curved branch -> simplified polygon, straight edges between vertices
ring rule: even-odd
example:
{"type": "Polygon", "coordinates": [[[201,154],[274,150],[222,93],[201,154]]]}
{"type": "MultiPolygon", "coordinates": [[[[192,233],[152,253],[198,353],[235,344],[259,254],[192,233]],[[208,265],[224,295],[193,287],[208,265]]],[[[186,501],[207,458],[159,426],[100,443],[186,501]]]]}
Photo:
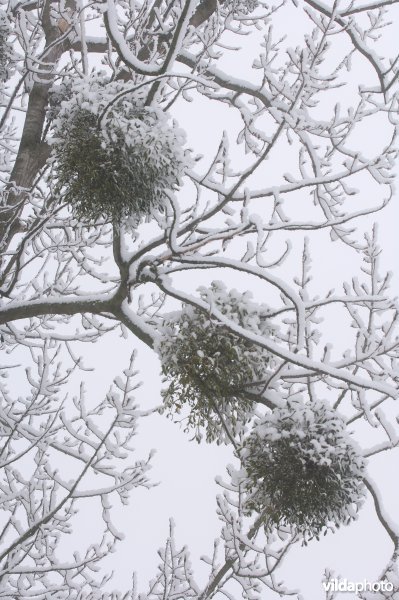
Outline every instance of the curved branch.
{"type": "Polygon", "coordinates": [[[232,259],[224,258],[210,257],[198,256],[200,257],[190,256],[179,256],[174,259],[184,263],[200,263],[223,268],[229,268],[250,274],[261,279],[278,288],[281,293],[293,303],[297,317],[297,345],[302,348],[304,341],[304,330],[306,317],[305,312],[305,305],[297,293],[287,284],[280,278],[266,272],[258,267],[249,265],[232,259]]]}
{"type": "Polygon", "coordinates": [[[132,311],[128,311],[125,305],[123,303],[121,307],[113,308],[113,313],[115,317],[137,337],[149,347],[153,349],[158,336],[154,330],[140,317],[132,311]]]}
{"type": "Polygon", "coordinates": [[[186,0],[178,23],[176,26],[173,38],[166,57],[162,65],[150,64],[142,61],[133,54],[118,28],[117,17],[114,0],[108,0],[104,15],[104,21],[107,32],[117,53],[124,64],[128,66],[137,73],[143,75],[160,75],[166,72],[170,65],[176,57],[178,51],[186,34],[190,19],[194,10],[194,6],[195,0],[186,0]]]}
{"type": "Polygon", "coordinates": [[[377,516],[382,525],[391,539],[395,547],[395,551],[399,549],[399,524],[397,529],[390,523],[385,511],[381,498],[378,492],[375,488],[375,482],[368,476],[364,478],[364,482],[373,499],[377,516]]]}
{"type": "Polygon", "coordinates": [[[376,9],[380,9],[386,6],[391,6],[398,3],[399,0],[379,0],[372,2],[359,6],[354,6],[342,12],[339,12],[340,16],[349,16],[353,14],[359,13],[376,9]]]}
{"type": "Polygon", "coordinates": [[[242,338],[249,340],[286,361],[324,376],[328,376],[345,382],[351,387],[366,389],[377,391],[387,394],[393,398],[397,398],[399,394],[398,390],[390,385],[379,381],[371,381],[354,375],[349,372],[321,362],[309,359],[308,357],[297,353],[290,352],[274,342],[252,332],[246,330],[226,317],[216,308],[199,299],[196,299],[183,292],[175,290],[169,283],[167,278],[160,276],[154,282],[159,286],[162,291],[178,300],[195,306],[208,314],[212,314],[216,319],[242,338]]]}

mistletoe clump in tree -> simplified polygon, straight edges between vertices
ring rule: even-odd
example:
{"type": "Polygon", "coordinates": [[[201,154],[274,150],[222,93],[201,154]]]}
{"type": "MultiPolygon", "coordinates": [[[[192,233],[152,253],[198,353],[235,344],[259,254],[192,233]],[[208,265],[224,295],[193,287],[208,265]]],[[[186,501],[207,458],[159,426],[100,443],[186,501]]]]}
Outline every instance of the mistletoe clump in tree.
{"type": "MultiPolygon", "coordinates": [[[[181,311],[169,316],[164,323],[162,336],[158,348],[162,363],[162,371],[169,385],[163,392],[165,407],[171,411],[179,413],[183,405],[189,405],[188,425],[196,429],[196,439],[201,440],[200,428],[206,427],[206,441],[230,441],[252,417],[254,403],[248,392],[248,385],[253,390],[262,385],[276,362],[271,353],[218,322],[211,314],[195,306],[185,304],[181,311]]],[[[201,298],[232,321],[248,331],[269,337],[274,334],[275,329],[267,318],[269,311],[267,306],[253,303],[250,292],[241,293],[234,289],[228,292],[224,283],[217,281],[212,283],[209,289],[204,287],[199,288],[201,298]]]]}
{"type": "Polygon", "coordinates": [[[247,475],[245,486],[249,493],[246,505],[249,511],[264,512],[271,525],[290,525],[304,536],[305,541],[317,536],[328,527],[349,523],[356,515],[355,506],[359,507],[363,499],[364,491],[363,481],[365,462],[348,433],[343,419],[323,401],[317,400],[305,403],[300,396],[287,401],[285,406],[274,410],[260,421],[248,438],[241,453],[247,475]]]}
{"type": "Polygon", "coordinates": [[[222,8],[233,11],[239,14],[247,15],[255,11],[259,4],[258,0],[226,0],[222,4],[222,8]]]}
{"type": "Polygon", "coordinates": [[[0,82],[6,82],[11,75],[10,65],[12,60],[13,54],[12,45],[9,40],[9,36],[11,31],[11,28],[9,20],[6,14],[3,10],[0,10],[0,82]]]}
{"type": "Polygon", "coordinates": [[[102,218],[116,222],[133,217],[136,222],[164,203],[170,193],[180,186],[183,173],[189,161],[184,149],[185,136],[183,131],[170,123],[164,112],[158,109],[144,106],[143,98],[129,90],[123,83],[107,83],[105,79],[97,76],[85,80],[81,83],[72,87],[70,99],[63,101],[53,125],[54,136],[52,142],[56,193],[68,202],[77,218],[95,221],[102,218]]]}

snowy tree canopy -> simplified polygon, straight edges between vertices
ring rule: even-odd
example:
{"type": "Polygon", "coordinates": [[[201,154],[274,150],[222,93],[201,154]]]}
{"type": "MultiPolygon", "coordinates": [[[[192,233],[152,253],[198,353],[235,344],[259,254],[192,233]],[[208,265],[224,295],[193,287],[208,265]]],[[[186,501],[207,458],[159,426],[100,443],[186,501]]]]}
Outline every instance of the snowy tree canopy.
{"type": "MultiPolygon", "coordinates": [[[[285,565],[305,541],[317,546],[319,534],[340,524],[367,529],[371,520],[383,532],[385,547],[375,555],[374,580],[391,584],[391,600],[399,600],[399,527],[386,496],[394,492],[380,465],[393,465],[399,442],[397,400],[399,393],[398,278],[383,247],[397,242],[394,180],[397,163],[399,0],[145,0],[88,2],[81,0],[2,0],[0,11],[0,244],[0,341],[3,358],[0,367],[0,599],[141,600],[301,598],[300,584],[287,583],[285,565]],[[232,463],[218,480],[217,514],[221,533],[198,570],[186,547],[177,546],[172,518],[166,543],[159,553],[160,566],[144,593],[142,580],[125,591],[111,575],[110,558],[125,548],[117,518],[146,490],[153,493],[150,466],[157,463],[139,428],[166,422],[169,415],[175,422],[168,445],[183,431],[187,439],[230,446],[232,463]],[[151,380],[161,372],[165,380],[157,398],[140,399],[140,380],[151,380]],[[152,364],[139,374],[140,355],[152,351],[152,364]],[[103,365],[113,370],[112,385],[103,385],[103,365]]],[[[322,593],[322,573],[314,573],[322,593]]],[[[157,432],[149,447],[157,448],[157,432]]],[[[373,592],[373,600],[388,597],[373,592]]]]}

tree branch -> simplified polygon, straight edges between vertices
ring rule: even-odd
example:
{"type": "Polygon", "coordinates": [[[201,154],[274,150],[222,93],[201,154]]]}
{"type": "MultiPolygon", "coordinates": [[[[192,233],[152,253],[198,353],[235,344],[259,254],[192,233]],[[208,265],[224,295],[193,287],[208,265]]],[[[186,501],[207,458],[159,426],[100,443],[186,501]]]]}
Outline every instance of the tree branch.
{"type": "Polygon", "coordinates": [[[376,512],[379,520],[391,539],[395,547],[395,551],[399,549],[399,528],[396,530],[394,526],[390,524],[384,508],[379,494],[376,489],[375,483],[370,476],[364,477],[364,482],[373,499],[376,512]]]}
{"type": "Polygon", "coordinates": [[[159,276],[153,281],[159,286],[162,291],[179,300],[192,305],[202,310],[208,314],[212,314],[216,319],[242,338],[249,340],[275,355],[292,364],[303,367],[313,372],[324,376],[328,376],[346,382],[349,386],[361,389],[368,389],[378,391],[389,395],[393,398],[397,398],[399,394],[398,389],[379,381],[371,381],[364,378],[353,375],[349,372],[321,362],[310,359],[306,356],[288,351],[272,341],[254,333],[246,330],[229,319],[216,308],[199,299],[195,299],[184,292],[175,290],[170,284],[167,278],[159,276]]]}

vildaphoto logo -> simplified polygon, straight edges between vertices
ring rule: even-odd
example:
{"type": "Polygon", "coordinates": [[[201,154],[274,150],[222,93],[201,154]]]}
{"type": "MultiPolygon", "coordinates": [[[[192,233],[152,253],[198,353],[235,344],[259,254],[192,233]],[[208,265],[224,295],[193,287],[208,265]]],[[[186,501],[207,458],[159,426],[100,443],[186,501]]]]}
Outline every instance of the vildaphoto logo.
{"type": "Polygon", "coordinates": [[[393,592],[393,583],[384,581],[378,582],[370,582],[366,580],[359,582],[348,581],[347,579],[339,579],[335,578],[328,581],[323,582],[323,587],[326,592],[362,592],[366,591],[377,592],[393,592]]]}

